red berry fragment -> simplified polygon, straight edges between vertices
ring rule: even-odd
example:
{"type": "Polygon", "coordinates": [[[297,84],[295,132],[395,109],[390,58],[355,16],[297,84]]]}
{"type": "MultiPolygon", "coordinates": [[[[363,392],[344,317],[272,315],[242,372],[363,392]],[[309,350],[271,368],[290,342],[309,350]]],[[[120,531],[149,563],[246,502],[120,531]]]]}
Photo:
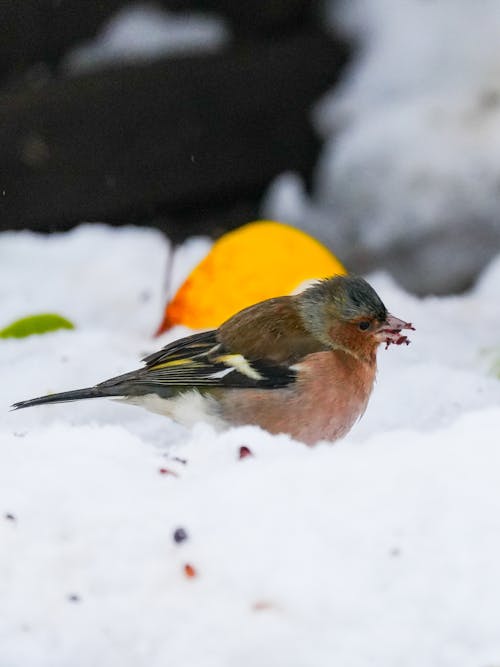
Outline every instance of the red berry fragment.
{"type": "Polygon", "coordinates": [[[392,344],[399,345],[405,344],[409,346],[410,342],[406,335],[401,334],[401,330],[410,330],[414,331],[415,327],[411,323],[405,322],[389,314],[386,321],[387,326],[378,331],[387,334],[385,339],[386,349],[392,344]]]}
{"type": "Polygon", "coordinates": [[[260,601],[256,601],[252,606],[253,611],[262,611],[274,609],[275,605],[269,601],[263,600],[258,600],[260,601]]]}
{"type": "Polygon", "coordinates": [[[177,543],[181,543],[189,538],[186,530],[184,528],[180,527],[174,531],[173,537],[175,542],[177,543]]]}
{"type": "Polygon", "coordinates": [[[190,563],[184,565],[184,571],[185,575],[189,578],[193,578],[197,576],[197,573],[195,569],[190,563]]]}
{"type": "Polygon", "coordinates": [[[162,467],[163,468],[159,468],[159,473],[163,475],[171,475],[177,477],[178,477],[178,473],[168,468],[162,467]]]}
{"type": "Polygon", "coordinates": [[[239,459],[242,459],[253,455],[252,451],[247,447],[247,446],[243,445],[239,447],[239,459]]]}

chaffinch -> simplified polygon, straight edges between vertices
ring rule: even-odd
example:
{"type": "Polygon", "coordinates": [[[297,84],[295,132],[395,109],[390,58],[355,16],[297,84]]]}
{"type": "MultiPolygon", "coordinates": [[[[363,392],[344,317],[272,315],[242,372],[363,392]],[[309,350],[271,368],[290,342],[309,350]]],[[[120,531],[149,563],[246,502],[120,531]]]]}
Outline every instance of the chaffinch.
{"type": "Polygon", "coordinates": [[[410,341],[400,332],[414,327],[390,314],[373,288],[359,276],[336,276],[317,283],[299,294],[268,299],[240,311],[216,329],[194,334],[175,341],[145,358],[143,368],[115,377],[89,388],[55,394],[16,403],[13,408],[99,397],[119,397],[126,402],[140,405],[188,424],[201,420],[209,421],[218,427],[248,424],[258,425],[272,433],[285,433],[310,445],[320,440],[335,440],[345,435],[365,410],[376,375],[376,352],[380,343],[401,345],[410,341]]]}

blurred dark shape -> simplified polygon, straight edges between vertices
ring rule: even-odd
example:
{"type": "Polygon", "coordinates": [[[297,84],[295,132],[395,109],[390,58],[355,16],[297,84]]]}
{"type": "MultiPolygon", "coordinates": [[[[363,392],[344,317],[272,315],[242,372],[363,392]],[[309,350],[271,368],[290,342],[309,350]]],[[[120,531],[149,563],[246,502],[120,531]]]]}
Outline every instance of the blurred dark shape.
{"type": "Polygon", "coordinates": [[[183,528],[182,527],[178,527],[174,532],[173,534],[173,538],[176,543],[181,543],[188,539],[188,535],[187,531],[183,528]]]}
{"type": "Polygon", "coordinates": [[[309,120],[311,105],[335,83],[348,52],[344,43],[318,29],[315,3],[299,0],[233,2],[229,0],[175,0],[155,4],[170,10],[210,11],[227,20],[233,38],[230,46],[218,53],[158,59],[153,62],[113,67],[67,79],[58,74],[59,60],[75,45],[94,36],[105,20],[127,3],[114,0],[91,2],[72,0],[25,0],[20,3],[0,3],[0,21],[3,37],[0,43],[0,73],[3,85],[0,101],[0,229],[29,228],[42,231],[67,229],[84,220],[157,224],[176,240],[197,232],[216,234],[256,217],[261,195],[273,177],[285,170],[295,170],[309,180],[320,147],[309,120]]]}
{"type": "Polygon", "coordinates": [[[185,11],[208,12],[221,15],[229,21],[231,30],[237,41],[243,38],[274,36],[301,29],[309,21],[315,9],[313,1],[302,0],[157,0],[153,3],[129,0],[16,0],[0,2],[0,25],[2,29],[2,38],[0,42],[0,79],[9,80],[19,76],[31,65],[42,62],[54,69],[63,56],[77,43],[93,38],[102,24],[120,9],[133,4],[151,4],[169,11],[185,11]]]}

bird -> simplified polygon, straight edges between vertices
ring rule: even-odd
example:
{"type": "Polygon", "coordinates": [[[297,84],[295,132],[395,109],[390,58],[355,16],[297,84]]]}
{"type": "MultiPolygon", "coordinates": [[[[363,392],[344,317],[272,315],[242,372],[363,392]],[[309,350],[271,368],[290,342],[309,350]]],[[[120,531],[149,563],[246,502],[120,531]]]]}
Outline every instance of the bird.
{"type": "Polygon", "coordinates": [[[365,411],[375,381],[377,350],[380,344],[410,344],[403,330],[414,330],[413,325],[390,314],[375,290],[364,278],[356,275],[336,275],[316,282],[298,294],[270,298],[239,311],[217,328],[192,334],[174,341],[143,359],[144,367],[107,380],[91,387],[53,394],[15,403],[13,409],[91,398],[108,397],[142,406],[188,425],[201,421],[209,421],[217,430],[240,425],[257,425],[273,434],[284,433],[310,446],[322,440],[333,441],[343,438],[365,411]]]}

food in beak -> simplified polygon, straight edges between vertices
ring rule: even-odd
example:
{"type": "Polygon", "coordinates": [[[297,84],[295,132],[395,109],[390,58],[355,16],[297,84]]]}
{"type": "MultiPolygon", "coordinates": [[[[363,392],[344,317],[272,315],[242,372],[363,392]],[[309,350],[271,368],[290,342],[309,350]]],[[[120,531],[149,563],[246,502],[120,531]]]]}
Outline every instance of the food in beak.
{"type": "Polygon", "coordinates": [[[400,332],[403,330],[415,330],[415,327],[410,323],[404,321],[390,314],[388,314],[385,321],[376,332],[377,339],[381,342],[385,342],[386,346],[385,350],[392,344],[399,345],[404,344],[408,345],[410,342],[407,337],[400,332]]]}

